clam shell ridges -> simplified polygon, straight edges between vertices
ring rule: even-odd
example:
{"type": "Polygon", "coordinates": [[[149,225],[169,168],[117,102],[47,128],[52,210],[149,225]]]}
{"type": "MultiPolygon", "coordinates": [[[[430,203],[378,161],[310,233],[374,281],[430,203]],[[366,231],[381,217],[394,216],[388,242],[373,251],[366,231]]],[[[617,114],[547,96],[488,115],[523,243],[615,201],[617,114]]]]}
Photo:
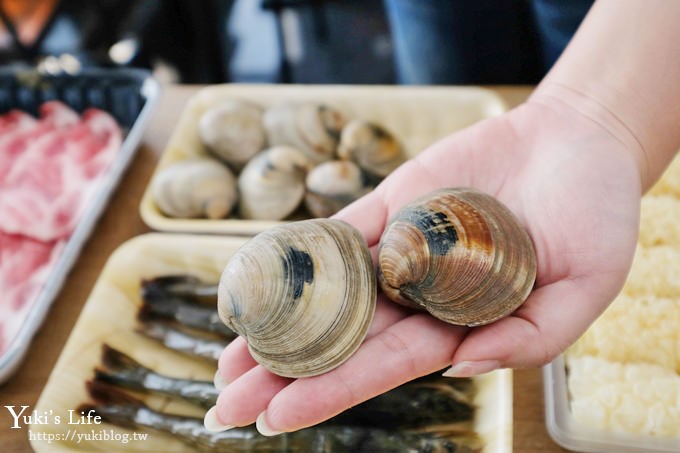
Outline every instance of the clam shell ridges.
{"type": "Polygon", "coordinates": [[[526,231],[512,213],[503,205],[492,197],[476,190],[463,188],[441,190],[413,202],[403,208],[389,224],[382,237],[379,250],[379,281],[387,296],[402,304],[427,310],[434,316],[452,324],[475,326],[490,323],[511,313],[527,298],[534,284],[536,272],[536,259],[533,245],[526,231]]]}
{"type": "Polygon", "coordinates": [[[325,219],[315,219],[286,224],[261,233],[240,248],[225,267],[219,286],[218,307],[220,317],[224,323],[244,337],[255,360],[276,374],[289,377],[304,377],[323,373],[341,364],[358,348],[367,333],[375,308],[377,286],[374,268],[365,240],[353,227],[341,221],[325,219]]]}

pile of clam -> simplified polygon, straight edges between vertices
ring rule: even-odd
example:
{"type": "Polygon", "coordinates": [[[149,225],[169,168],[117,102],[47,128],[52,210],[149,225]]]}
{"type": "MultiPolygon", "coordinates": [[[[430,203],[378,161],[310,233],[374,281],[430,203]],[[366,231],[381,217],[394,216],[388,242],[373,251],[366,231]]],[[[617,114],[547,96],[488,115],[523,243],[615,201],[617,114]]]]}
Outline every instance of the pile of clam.
{"type": "Polygon", "coordinates": [[[244,219],[271,220],[286,219],[303,205],[311,217],[328,217],[366,193],[406,159],[398,139],[380,125],[359,119],[349,121],[337,110],[327,105],[310,102],[287,102],[274,105],[266,110],[248,101],[232,99],[221,103],[203,113],[199,121],[199,135],[207,153],[172,164],[160,170],[153,181],[152,190],[157,205],[164,214],[171,217],[216,219],[236,216],[244,219]]]}
{"type": "Polygon", "coordinates": [[[367,333],[374,314],[378,285],[389,299],[406,306],[429,312],[432,316],[451,324],[473,326],[488,324],[510,314],[525,301],[533,287],[537,266],[533,244],[527,232],[510,210],[490,195],[469,188],[455,188],[436,191],[406,205],[388,223],[379,242],[377,273],[366,242],[357,230],[345,222],[331,219],[315,219],[292,222],[264,231],[249,241],[234,254],[222,273],[218,293],[218,314],[225,324],[247,340],[252,357],[269,370],[282,376],[301,377],[319,374],[334,368],[349,358],[360,345],[367,333]]]}

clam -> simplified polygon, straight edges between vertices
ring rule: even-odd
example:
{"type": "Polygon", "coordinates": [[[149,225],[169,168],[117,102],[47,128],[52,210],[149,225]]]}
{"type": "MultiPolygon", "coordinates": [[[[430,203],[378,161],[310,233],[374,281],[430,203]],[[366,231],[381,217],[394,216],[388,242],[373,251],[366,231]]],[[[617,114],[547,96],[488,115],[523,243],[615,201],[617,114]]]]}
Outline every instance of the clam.
{"type": "Polygon", "coordinates": [[[319,217],[329,217],[344,207],[365,194],[372,189],[367,183],[365,175],[357,165],[350,161],[334,161],[321,163],[309,172],[306,179],[307,192],[305,196],[305,205],[312,215],[319,217]]]}
{"type": "Polygon", "coordinates": [[[271,220],[281,220],[293,212],[302,202],[305,192],[305,179],[307,171],[311,169],[313,165],[306,156],[296,149],[288,146],[276,146],[261,152],[251,159],[243,169],[238,178],[239,200],[240,215],[246,219],[271,220]]]}
{"type": "Polygon", "coordinates": [[[342,221],[327,219],[313,219],[289,223],[264,231],[243,245],[231,258],[223,271],[218,287],[218,313],[223,322],[246,339],[252,357],[266,368],[276,374],[289,377],[302,377],[320,374],[335,368],[347,359],[359,346],[367,333],[375,308],[377,285],[372,260],[365,240],[357,230],[342,221]]]}
{"type": "Polygon", "coordinates": [[[407,160],[401,143],[387,130],[381,126],[372,122],[361,120],[351,120],[342,130],[337,153],[340,159],[355,161],[362,169],[382,179],[407,160]]]}
{"type": "Polygon", "coordinates": [[[396,214],[383,233],[379,246],[378,277],[382,289],[389,298],[404,305],[426,310],[434,316],[449,323],[472,326],[487,324],[511,313],[527,298],[534,284],[537,266],[535,252],[529,235],[509,209],[494,198],[475,189],[459,188],[436,191],[407,205],[396,214]]]}
{"type": "Polygon", "coordinates": [[[265,148],[266,142],[266,136],[262,122],[263,110],[257,105],[247,101],[232,99],[221,103],[203,113],[199,121],[199,131],[200,139],[210,152],[230,165],[236,170],[240,169],[258,152],[265,148]]]}
{"type": "Polygon", "coordinates": [[[310,102],[297,103],[293,102],[285,102],[271,107],[264,113],[263,121],[267,136],[270,145],[288,145],[300,149],[314,164],[329,160],[334,156],[342,129],[345,122],[343,115],[337,110],[327,105],[310,102]]]}
{"type": "Polygon", "coordinates": [[[213,219],[224,218],[231,212],[237,200],[236,180],[231,171],[219,161],[208,157],[200,157],[177,162],[161,169],[152,182],[151,192],[158,207],[164,214],[171,217],[186,218],[205,217],[213,219]]]}

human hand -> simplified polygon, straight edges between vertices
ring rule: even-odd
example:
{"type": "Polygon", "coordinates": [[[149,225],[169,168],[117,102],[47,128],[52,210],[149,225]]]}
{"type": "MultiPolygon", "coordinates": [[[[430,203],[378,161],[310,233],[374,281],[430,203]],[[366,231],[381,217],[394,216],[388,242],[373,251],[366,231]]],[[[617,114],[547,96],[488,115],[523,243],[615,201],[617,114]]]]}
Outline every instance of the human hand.
{"type": "Polygon", "coordinates": [[[389,218],[408,201],[441,187],[470,186],[491,194],[508,206],[526,227],[534,243],[538,261],[537,282],[528,300],[510,316],[486,326],[471,328],[449,325],[421,312],[410,311],[379,296],[375,317],[366,341],[346,363],[323,375],[295,380],[271,374],[252,359],[242,338],[234,341],[221,355],[218,378],[229,383],[222,391],[215,408],[206,415],[207,427],[243,426],[255,422],[263,434],[297,430],[325,420],[350,407],[415,378],[454,365],[448,375],[471,376],[502,367],[528,367],[546,364],[577,338],[606,307],[620,289],[630,265],[636,241],[641,191],[640,160],[635,144],[616,136],[602,118],[584,116],[564,102],[535,95],[529,102],[503,116],[487,120],[436,143],[390,175],[376,190],[336,215],[359,229],[374,249],[389,218]]]}

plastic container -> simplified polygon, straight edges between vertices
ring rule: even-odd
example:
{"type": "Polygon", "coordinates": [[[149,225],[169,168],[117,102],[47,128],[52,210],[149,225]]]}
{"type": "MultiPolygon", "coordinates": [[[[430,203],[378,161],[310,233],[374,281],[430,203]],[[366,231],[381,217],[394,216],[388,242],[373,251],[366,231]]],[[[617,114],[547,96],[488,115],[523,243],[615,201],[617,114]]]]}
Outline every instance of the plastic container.
{"type": "Polygon", "coordinates": [[[160,86],[147,71],[134,69],[85,69],[76,75],[63,74],[49,75],[30,70],[0,68],[0,114],[16,108],[35,115],[44,101],[60,100],[79,113],[90,107],[100,108],[113,115],[123,129],[124,139],[120,151],[106,172],[102,175],[95,192],[89,201],[84,214],[73,231],[60,256],[54,264],[44,285],[32,305],[17,334],[11,341],[6,351],[0,358],[0,382],[6,381],[16,369],[25,355],[32,339],[39,328],[82,248],[92,232],[109,199],[136,151],[152,109],[160,93],[160,86]]]}
{"type": "MultiPolygon", "coordinates": [[[[507,109],[501,98],[491,90],[475,87],[416,87],[394,86],[290,85],[261,85],[225,84],[206,87],[195,94],[186,105],[158,164],[154,176],[165,167],[182,160],[207,153],[199,138],[198,125],[200,117],[206,110],[228,99],[245,99],[265,108],[286,101],[325,103],[338,109],[348,118],[373,121],[392,131],[403,144],[407,155],[411,157],[443,137],[483,119],[502,114],[507,109]]],[[[171,232],[252,235],[282,223],[277,221],[245,220],[236,217],[216,220],[171,218],[163,214],[157,206],[148,185],[140,204],[140,214],[144,222],[152,229],[171,232]]]]}
{"type": "Polygon", "coordinates": [[[567,381],[567,370],[563,356],[560,356],[543,368],[544,394],[547,430],[552,438],[560,445],[570,450],[593,453],[608,453],[613,452],[628,453],[639,452],[652,453],[661,452],[665,453],[680,452],[680,438],[658,438],[647,436],[610,432],[592,429],[580,423],[572,417],[569,407],[569,397],[567,381]]]}
{"type": "MultiPolygon", "coordinates": [[[[69,411],[90,400],[84,383],[92,378],[93,369],[101,362],[101,345],[105,343],[132,356],[159,373],[181,378],[213,380],[216,364],[174,352],[136,332],[139,326],[137,316],[142,302],[139,294],[141,280],[163,275],[191,274],[207,282],[216,282],[229,258],[248,238],[207,235],[190,235],[151,233],[136,237],[124,243],[111,255],[97,281],[71,333],[35,407],[38,413],[50,413],[52,421],[58,416],[67,421],[69,411]]],[[[44,433],[43,439],[31,438],[31,446],[37,452],[116,451],[183,452],[189,450],[186,444],[168,435],[132,427],[128,429],[108,424],[93,427],[112,433],[107,440],[95,439],[76,442],[77,433],[89,433],[93,425],[78,426],[54,423],[42,424],[31,424],[31,430],[44,433]],[[122,444],[120,439],[142,431],[150,433],[146,440],[122,444]],[[57,441],[46,441],[48,437],[57,441]]],[[[477,382],[475,429],[485,443],[482,453],[508,453],[512,451],[512,370],[499,370],[474,378],[477,382]]],[[[202,417],[206,411],[173,398],[147,394],[137,394],[148,406],[164,412],[202,417]]]]}

